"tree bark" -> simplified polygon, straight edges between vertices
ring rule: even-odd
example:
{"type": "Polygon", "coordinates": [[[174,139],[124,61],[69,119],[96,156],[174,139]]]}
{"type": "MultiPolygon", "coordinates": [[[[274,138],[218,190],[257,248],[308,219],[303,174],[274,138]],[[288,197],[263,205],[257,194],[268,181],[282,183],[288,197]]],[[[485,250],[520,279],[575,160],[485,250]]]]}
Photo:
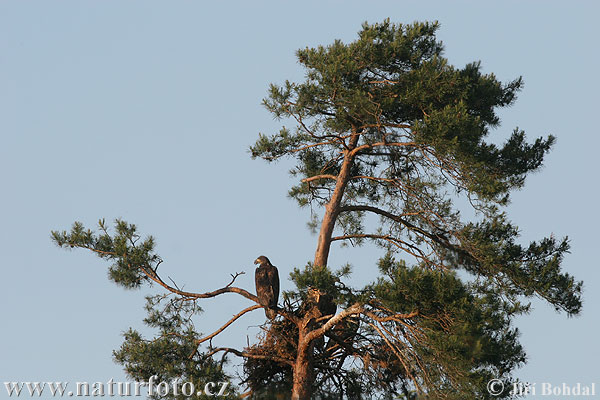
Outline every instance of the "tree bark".
{"type": "Polygon", "coordinates": [[[313,361],[313,347],[312,342],[306,340],[307,329],[305,328],[300,330],[298,345],[298,350],[296,360],[293,369],[293,379],[292,400],[311,400],[312,388],[314,380],[313,361]]]}
{"type": "Polygon", "coordinates": [[[352,151],[356,146],[360,136],[359,132],[354,131],[350,139],[349,146],[345,153],[342,165],[339,173],[337,177],[336,185],[330,200],[325,207],[325,213],[322,221],[314,262],[314,267],[323,267],[327,266],[329,252],[330,250],[332,236],[335,225],[340,209],[341,202],[348,182],[350,178],[350,173],[354,160],[354,155],[352,151]]]}

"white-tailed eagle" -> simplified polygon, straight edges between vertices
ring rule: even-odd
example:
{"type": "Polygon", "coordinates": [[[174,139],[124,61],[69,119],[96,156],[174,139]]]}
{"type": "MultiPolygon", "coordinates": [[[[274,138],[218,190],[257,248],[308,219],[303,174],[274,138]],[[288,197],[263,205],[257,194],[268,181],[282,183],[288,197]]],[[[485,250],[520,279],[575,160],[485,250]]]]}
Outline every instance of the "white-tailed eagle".
{"type": "Polygon", "coordinates": [[[260,256],[255,260],[254,264],[259,264],[255,271],[255,283],[257,296],[260,304],[264,307],[267,318],[272,319],[276,317],[276,313],[279,294],[279,285],[280,287],[278,272],[277,268],[271,264],[268,258],[264,256],[260,256]]]}

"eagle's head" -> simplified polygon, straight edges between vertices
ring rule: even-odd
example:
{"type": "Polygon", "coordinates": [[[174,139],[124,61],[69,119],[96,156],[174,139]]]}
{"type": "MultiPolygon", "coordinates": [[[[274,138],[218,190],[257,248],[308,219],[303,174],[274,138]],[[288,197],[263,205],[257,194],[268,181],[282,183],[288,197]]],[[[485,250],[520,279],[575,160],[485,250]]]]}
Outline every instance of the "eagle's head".
{"type": "Polygon", "coordinates": [[[265,256],[259,256],[254,262],[254,264],[259,264],[260,266],[269,265],[270,265],[270,263],[269,259],[265,256]]]}

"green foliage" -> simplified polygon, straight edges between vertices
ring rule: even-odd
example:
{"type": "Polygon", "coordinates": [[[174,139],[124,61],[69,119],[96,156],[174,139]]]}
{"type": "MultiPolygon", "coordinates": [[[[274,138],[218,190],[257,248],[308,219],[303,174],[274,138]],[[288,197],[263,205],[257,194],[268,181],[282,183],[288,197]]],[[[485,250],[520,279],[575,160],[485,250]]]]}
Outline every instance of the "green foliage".
{"type": "Polygon", "coordinates": [[[302,270],[298,268],[294,268],[289,277],[296,287],[296,291],[284,293],[285,298],[291,300],[295,299],[301,301],[306,300],[308,293],[308,289],[316,289],[331,296],[334,303],[344,306],[349,304],[353,301],[357,300],[360,293],[351,289],[344,284],[343,280],[351,275],[351,268],[348,264],[335,271],[331,271],[328,267],[318,268],[313,268],[312,264],[308,263],[302,270]]]}
{"type": "MultiPolygon", "coordinates": [[[[272,85],[263,105],[278,118],[292,118],[299,124],[293,131],[286,126],[273,136],[260,135],[259,140],[250,148],[252,156],[272,160],[285,156],[294,156],[299,162],[293,173],[305,178],[332,173],[339,164],[338,154],[344,147],[343,142],[335,138],[359,129],[365,143],[375,143],[385,127],[400,126],[408,128],[402,133],[385,132],[390,143],[403,135],[431,149],[443,160],[455,164],[464,181],[455,183],[484,200],[507,203],[509,190],[522,186],[526,173],[539,167],[544,154],[554,142],[554,138],[538,139],[532,144],[526,144],[523,131],[516,130],[502,148],[484,142],[484,137],[500,122],[495,109],[512,105],[523,82],[520,78],[506,84],[499,82],[493,74],[481,74],[480,62],[471,63],[460,69],[450,66],[442,55],[443,45],[435,39],[436,23],[394,24],[387,21],[380,24],[364,25],[357,41],[347,44],[336,40],[331,46],[301,49],[297,53],[298,60],[306,69],[307,80],[302,83],[285,82],[283,86],[272,85]],[[317,143],[326,143],[317,150],[317,143]]],[[[416,152],[398,149],[390,153],[390,161],[423,166],[428,164],[425,156],[416,152]]],[[[356,175],[374,175],[376,161],[366,155],[356,160],[356,175]]],[[[309,193],[301,187],[295,187],[290,194],[302,205],[319,199],[314,190],[309,193]]],[[[319,181],[320,185],[330,187],[336,181],[319,181]]],[[[366,182],[361,189],[368,191],[366,182]]]]}
{"type": "Polygon", "coordinates": [[[490,220],[475,224],[467,224],[462,232],[462,238],[473,249],[472,256],[463,257],[463,265],[467,270],[496,279],[499,284],[511,295],[522,295],[529,296],[536,294],[550,303],[558,310],[566,311],[570,315],[578,314],[582,305],[581,300],[582,282],[576,282],[574,278],[567,273],[561,273],[560,266],[565,253],[569,250],[568,238],[557,241],[554,237],[544,238],[538,242],[533,242],[526,248],[516,243],[514,239],[518,237],[518,229],[506,221],[503,214],[490,220]]]}
{"type": "Polygon", "coordinates": [[[337,283],[341,283],[341,278],[350,276],[351,270],[350,265],[346,265],[333,273],[329,268],[313,268],[312,264],[308,263],[303,270],[296,268],[291,272],[290,277],[299,290],[304,290],[309,287],[313,287],[327,291],[334,290],[337,283]]]}
{"type": "Polygon", "coordinates": [[[512,105],[523,83],[521,77],[503,84],[492,74],[482,74],[480,63],[474,62],[460,68],[452,67],[443,56],[443,45],[435,39],[436,23],[393,24],[388,20],[378,24],[364,24],[356,41],[347,44],[337,41],[330,45],[297,51],[298,62],[306,68],[306,81],[298,83],[285,82],[282,86],[272,85],[263,105],[276,117],[291,120],[296,128],[285,127],[273,136],[262,135],[251,150],[253,156],[271,160],[286,156],[296,158],[297,164],[291,173],[305,181],[291,189],[290,194],[301,206],[330,204],[343,159],[350,159],[352,166],[335,218],[341,242],[359,246],[371,238],[388,249],[409,253],[423,268],[464,269],[478,276],[493,280],[516,302],[516,297],[537,295],[572,316],[581,309],[581,283],[561,271],[561,262],[569,247],[567,239],[545,238],[526,247],[517,244],[518,228],[507,221],[500,208],[508,203],[510,191],[522,187],[528,173],[539,168],[556,138],[551,136],[528,143],[522,130],[516,129],[501,147],[485,141],[492,129],[500,126],[496,109],[512,105]],[[463,195],[473,204],[481,220],[477,223],[462,222],[454,202],[463,195]],[[365,217],[373,213],[379,214],[381,222],[375,233],[366,231],[365,217]]]}
{"type": "MultiPolygon", "coordinates": [[[[173,382],[178,382],[179,386],[183,383],[190,382],[196,388],[193,397],[186,396],[181,393],[177,396],[172,393],[164,397],[154,396],[155,398],[174,399],[187,399],[191,398],[206,399],[215,397],[203,394],[198,397],[197,393],[203,389],[208,382],[229,382],[232,378],[224,373],[222,362],[218,362],[198,352],[198,346],[197,341],[200,337],[193,324],[192,317],[202,310],[194,303],[166,295],[148,296],[146,308],[148,315],[145,324],[158,330],[157,336],[151,340],[144,339],[140,333],[130,328],[124,335],[124,342],[119,350],[113,352],[115,361],[123,365],[128,375],[135,380],[148,382],[149,378],[156,375],[155,382],[169,382],[172,389],[173,382]]],[[[226,398],[238,398],[234,388],[229,386],[226,398]]]]}
{"type": "Polygon", "coordinates": [[[162,261],[158,255],[154,253],[155,242],[152,235],[140,241],[136,226],[118,219],[115,222],[115,232],[114,236],[109,233],[104,220],[98,222],[100,233],[96,234],[92,231],[84,228],[80,222],[74,222],[70,232],[64,231],[55,231],[51,233],[53,241],[60,247],[67,248],[84,248],[92,251],[99,257],[113,262],[109,269],[109,278],[119,285],[129,289],[138,287],[145,282],[149,282],[148,278],[139,267],[142,266],[154,271],[162,261]]]}
{"type": "MultiPolygon", "coordinates": [[[[517,341],[518,330],[511,327],[510,321],[512,316],[527,311],[528,308],[506,302],[498,292],[487,285],[465,284],[451,272],[431,271],[416,267],[407,268],[404,262],[396,262],[389,254],[380,261],[380,266],[386,277],[378,280],[371,288],[374,298],[385,307],[400,313],[417,312],[414,322],[425,334],[415,348],[419,353],[422,363],[430,363],[429,367],[423,367],[430,373],[435,370],[458,371],[472,371],[467,379],[485,382],[493,377],[501,377],[525,361],[523,350],[517,341]],[[485,374],[484,379],[478,379],[480,374],[485,374]]],[[[461,374],[450,376],[451,381],[461,374]]]]}
{"type": "MultiPolygon", "coordinates": [[[[127,374],[135,380],[148,382],[152,376],[156,376],[155,382],[169,382],[170,393],[165,396],[156,395],[152,397],[173,400],[192,398],[203,399],[214,398],[205,394],[197,395],[208,382],[230,382],[231,378],[223,370],[225,359],[218,362],[207,356],[198,349],[198,340],[201,334],[194,328],[193,319],[202,311],[194,299],[187,297],[176,297],[171,293],[167,295],[148,296],[146,305],[147,317],[143,320],[146,325],[158,331],[153,339],[146,339],[137,331],[130,328],[124,335],[124,341],[120,349],[113,353],[115,361],[123,365],[127,374]],[[192,397],[185,396],[180,389],[178,395],[174,395],[172,388],[174,384],[181,385],[188,382],[192,383],[196,389],[192,397]]],[[[109,232],[104,220],[99,220],[99,233],[86,229],[78,222],[74,223],[70,231],[52,231],[52,238],[58,246],[69,249],[76,248],[83,248],[91,251],[99,257],[110,261],[109,278],[119,285],[128,289],[140,287],[144,283],[150,284],[156,280],[161,281],[156,272],[162,260],[154,251],[155,242],[151,236],[141,241],[136,226],[121,220],[115,220],[115,233],[109,232]]],[[[235,386],[229,385],[226,398],[238,398],[235,386]]]]}

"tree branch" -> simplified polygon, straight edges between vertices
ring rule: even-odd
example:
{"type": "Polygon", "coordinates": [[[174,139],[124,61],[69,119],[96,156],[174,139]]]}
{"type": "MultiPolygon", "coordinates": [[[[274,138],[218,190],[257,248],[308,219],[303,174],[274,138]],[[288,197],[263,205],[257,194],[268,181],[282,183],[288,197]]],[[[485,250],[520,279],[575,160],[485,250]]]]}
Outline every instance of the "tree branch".
{"type": "Polygon", "coordinates": [[[162,286],[171,292],[188,298],[212,298],[224,293],[237,293],[259,304],[258,297],[245,290],[237,287],[230,286],[239,274],[234,277],[231,283],[224,287],[211,292],[201,293],[195,293],[183,291],[175,288],[167,284],[154,272],[150,273],[144,266],[139,266],[140,269],[148,278],[162,286]]]}
{"type": "Polygon", "coordinates": [[[398,238],[394,237],[390,235],[366,234],[350,234],[346,235],[338,236],[330,238],[332,242],[334,241],[365,238],[370,239],[378,239],[387,241],[417,258],[425,260],[430,262],[429,257],[425,254],[423,250],[416,246],[406,242],[398,238]]]}
{"type": "Polygon", "coordinates": [[[306,183],[316,180],[323,179],[333,179],[333,180],[337,179],[337,176],[336,175],[326,174],[321,174],[323,175],[318,175],[307,178],[302,179],[301,182],[306,183]]]}
{"type": "Polygon", "coordinates": [[[329,144],[333,144],[336,142],[330,141],[326,141],[328,142],[323,142],[308,144],[302,146],[295,149],[290,150],[289,149],[290,153],[294,153],[309,149],[310,148],[316,147],[329,144]]]}
{"type": "Polygon", "coordinates": [[[360,314],[363,310],[362,306],[358,303],[356,303],[341,312],[337,314],[319,328],[312,331],[305,336],[304,339],[308,344],[313,340],[322,336],[336,324],[345,318],[351,315],[355,315],[360,314]]]}
{"type": "Polygon", "coordinates": [[[379,322],[397,321],[400,319],[408,319],[413,318],[419,315],[419,312],[416,310],[412,312],[407,314],[402,314],[400,313],[385,317],[381,317],[372,312],[367,311],[363,312],[363,314],[379,322]]]}
{"type": "Polygon", "coordinates": [[[430,233],[422,229],[407,221],[399,216],[393,214],[385,210],[380,209],[376,207],[363,205],[348,205],[340,208],[340,212],[362,211],[366,211],[374,213],[388,218],[394,221],[402,224],[411,230],[420,233],[424,236],[447,248],[456,250],[455,246],[449,243],[447,239],[442,237],[439,235],[430,233]]]}
{"type": "Polygon", "coordinates": [[[292,360],[288,360],[280,357],[267,355],[258,354],[254,354],[237,350],[237,349],[225,347],[221,347],[214,349],[205,355],[206,357],[210,357],[218,352],[222,351],[226,353],[232,353],[240,357],[258,359],[269,360],[286,364],[293,367],[294,363],[292,360]]]}
{"type": "Polygon", "coordinates": [[[385,334],[381,330],[377,325],[369,323],[369,325],[377,331],[381,337],[396,356],[403,366],[408,376],[414,383],[418,393],[423,393],[417,380],[411,372],[411,370],[407,364],[407,362],[401,354],[399,349],[394,346],[385,334]]]}
{"type": "Polygon", "coordinates": [[[378,142],[376,143],[366,144],[359,146],[358,146],[351,150],[351,155],[355,155],[362,150],[366,149],[370,149],[374,147],[386,146],[399,147],[403,147],[412,146],[417,147],[421,146],[418,143],[414,142],[378,142]]]}
{"type": "Polygon", "coordinates": [[[224,330],[243,315],[247,313],[256,309],[262,308],[262,306],[257,304],[249,307],[241,311],[230,319],[229,321],[216,331],[209,335],[201,339],[197,340],[198,345],[206,341],[211,339],[216,336],[224,330]]]}
{"type": "MultiPolygon", "coordinates": [[[[190,299],[211,298],[224,293],[236,293],[241,295],[258,304],[259,304],[258,297],[241,288],[230,286],[234,283],[238,276],[244,274],[243,272],[232,274],[232,281],[224,287],[211,292],[200,293],[196,293],[184,291],[171,286],[164,282],[160,277],[157,272],[152,269],[150,265],[144,266],[140,265],[138,268],[150,279],[171,292],[190,299]]],[[[90,246],[78,244],[66,243],[66,245],[86,249],[103,256],[117,257],[121,257],[126,260],[127,256],[116,253],[116,252],[100,250],[90,246]]],[[[134,268],[129,263],[129,268],[134,268]]]]}

